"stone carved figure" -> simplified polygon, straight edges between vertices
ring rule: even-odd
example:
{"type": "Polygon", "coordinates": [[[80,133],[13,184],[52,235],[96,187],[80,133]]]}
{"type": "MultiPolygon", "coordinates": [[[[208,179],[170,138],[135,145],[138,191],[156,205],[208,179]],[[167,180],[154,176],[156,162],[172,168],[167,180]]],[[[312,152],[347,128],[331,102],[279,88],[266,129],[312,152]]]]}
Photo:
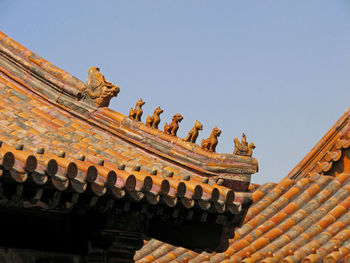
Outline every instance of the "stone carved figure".
{"type": "Polygon", "coordinates": [[[197,138],[198,138],[199,132],[199,130],[202,130],[203,128],[202,124],[199,121],[195,120],[195,124],[194,127],[193,127],[185,138],[184,140],[192,143],[195,143],[197,138]]]}
{"type": "Polygon", "coordinates": [[[158,126],[160,122],[160,114],[164,112],[163,111],[160,107],[157,107],[154,111],[153,115],[151,116],[148,115],[146,121],[146,125],[153,128],[158,129],[158,126]]]}
{"type": "Polygon", "coordinates": [[[241,142],[237,139],[239,138],[234,138],[234,142],[235,146],[234,151],[233,153],[237,155],[248,156],[252,156],[253,150],[254,149],[256,148],[254,144],[255,143],[249,143],[249,146],[246,140],[246,136],[243,132],[241,142]]]}
{"type": "Polygon", "coordinates": [[[110,100],[118,94],[120,90],[118,85],[114,85],[106,80],[104,76],[100,73],[99,68],[95,67],[91,67],[89,70],[85,89],[82,92],[82,99],[89,103],[93,103],[97,107],[108,107],[110,100]]]}
{"type": "Polygon", "coordinates": [[[171,124],[165,123],[164,128],[164,132],[167,134],[176,136],[179,126],[179,124],[177,124],[183,120],[183,119],[182,115],[178,113],[173,116],[171,124]]]}
{"type": "Polygon", "coordinates": [[[139,101],[138,100],[134,109],[132,108],[130,108],[129,113],[129,118],[133,119],[137,121],[141,121],[141,117],[143,113],[142,107],[145,103],[141,98],[139,101]]]}
{"type": "Polygon", "coordinates": [[[209,137],[206,139],[205,140],[203,139],[201,143],[201,148],[210,152],[215,152],[216,147],[218,143],[218,139],[216,139],[220,136],[221,132],[222,131],[215,126],[212,131],[209,137]]]}

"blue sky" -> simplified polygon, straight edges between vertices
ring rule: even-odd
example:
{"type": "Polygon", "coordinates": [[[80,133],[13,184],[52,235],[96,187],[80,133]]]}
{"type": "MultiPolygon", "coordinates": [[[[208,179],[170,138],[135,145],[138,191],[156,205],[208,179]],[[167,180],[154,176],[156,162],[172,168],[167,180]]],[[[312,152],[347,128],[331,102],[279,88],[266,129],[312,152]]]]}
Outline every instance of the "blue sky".
{"type": "Polygon", "coordinates": [[[259,161],[260,170],[251,180],[257,183],[278,182],[307,154],[350,105],[350,1],[345,0],[241,1],[61,1],[32,1],[0,0],[0,30],[46,59],[84,81],[90,66],[98,66],[109,81],[119,84],[121,91],[109,106],[125,115],[140,97],[145,101],[143,121],[158,105],[163,108],[161,127],[177,112],[185,116],[178,133],[179,137],[185,137],[197,118],[205,127],[199,137],[199,141],[209,135],[212,127],[216,125],[222,130],[217,152],[233,153],[233,137],[239,137],[245,131],[248,141],[253,141],[257,147],[254,154],[259,161]]]}

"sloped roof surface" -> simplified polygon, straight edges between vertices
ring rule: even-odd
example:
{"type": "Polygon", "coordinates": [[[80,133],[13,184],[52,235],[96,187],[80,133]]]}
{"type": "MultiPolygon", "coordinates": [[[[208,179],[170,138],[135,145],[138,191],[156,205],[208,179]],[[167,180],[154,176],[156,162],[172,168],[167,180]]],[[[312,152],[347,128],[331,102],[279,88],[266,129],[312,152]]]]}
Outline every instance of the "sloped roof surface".
{"type": "Polygon", "coordinates": [[[227,240],[233,233],[231,225],[240,226],[253,197],[248,189],[251,174],[256,172],[258,168],[257,160],[249,156],[241,156],[234,154],[221,154],[204,150],[196,144],[187,142],[182,139],[146,125],[108,108],[84,99],[88,85],[35,54],[0,32],[0,157],[2,178],[7,185],[0,185],[0,197],[2,205],[26,207],[34,207],[69,213],[70,209],[80,200],[79,195],[92,197],[87,206],[100,206],[100,210],[112,209],[115,200],[124,198],[126,212],[128,202],[139,202],[143,205],[140,212],[150,217],[157,213],[153,208],[158,205],[173,209],[170,215],[161,213],[163,222],[168,216],[178,218],[178,210],[187,211],[180,215],[190,221],[195,218],[204,224],[208,220],[223,229],[222,236],[215,250],[224,250],[227,246],[227,240]],[[228,178],[231,183],[230,188],[224,187],[222,182],[228,178]],[[43,193],[43,189],[50,191],[50,198],[43,193]],[[107,197],[100,201],[99,197],[107,197]]]}
{"type": "Polygon", "coordinates": [[[350,262],[350,123],[350,108],[341,117],[337,122],[301,162],[278,184],[268,183],[258,187],[253,193],[253,204],[248,211],[245,221],[242,227],[236,230],[234,239],[230,240],[229,248],[223,253],[205,253],[198,254],[183,248],[176,247],[154,240],[148,241],[142,249],[137,252],[135,256],[136,262],[155,262],[160,263],[173,262],[244,262],[248,263],[257,262],[271,263],[276,262],[350,262]]]}

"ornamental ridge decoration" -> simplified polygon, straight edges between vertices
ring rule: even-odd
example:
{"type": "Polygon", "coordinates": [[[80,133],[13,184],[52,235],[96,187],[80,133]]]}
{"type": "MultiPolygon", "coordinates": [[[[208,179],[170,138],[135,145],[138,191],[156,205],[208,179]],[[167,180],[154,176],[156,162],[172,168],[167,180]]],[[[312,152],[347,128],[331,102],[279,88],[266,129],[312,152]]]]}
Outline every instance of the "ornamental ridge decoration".
{"type": "Polygon", "coordinates": [[[199,133],[200,132],[198,131],[203,129],[203,126],[199,121],[195,120],[195,124],[193,128],[190,131],[184,140],[192,143],[195,143],[197,138],[198,138],[199,133]]]}
{"type": "Polygon", "coordinates": [[[116,96],[117,96],[120,90],[118,85],[113,85],[111,82],[107,81],[100,71],[100,69],[96,67],[91,67],[89,70],[86,85],[82,92],[82,100],[97,107],[108,107],[111,99],[116,96]]]}
{"type": "Polygon", "coordinates": [[[255,143],[249,143],[249,146],[246,140],[246,136],[243,132],[242,136],[242,140],[240,142],[237,137],[236,139],[235,137],[234,142],[235,146],[234,150],[234,154],[238,155],[247,156],[251,157],[254,149],[256,148],[254,144],[255,143]]]}
{"type": "Polygon", "coordinates": [[[176,136],[179,128],[179,121],[180,123],[183,119],[182,115],[178,113],[173,116],[171,124],[165,123],[164,128],[164,132],[167,134],[176,136]]]}
{"type": "MultiPolygon", "coordinates": [[[[117,96],[120,90],[118,85],[114,85],[110,82],[106,80],[104,76],[97,67],[91,67],[89,70],[87,82],[85,87],[82,92],[82,101],[92,104],[96,107],[108,107],[111,99],[116,96],[117,96]]],[[[235,147],[233,154],[238,155],[251,157],[254,149],[256,148],[254,143],[247,143],[245,134],[243,132],[241,142],[235,137],[234,142],[235,147]]],[[[218,142],[218,138],[222,131],[215,126],[207,139],[203,139],[201,143],[201,148],[206,151],[215,153],[218,142]]],[[[164,128],[164,133],[175,136],[177,136],[177,132],[179,128],[179,123],[183,120],[183,116],[178,113],[174,115],[170,124],[165,123],[164,128]]],[[[161,120],[160,115],[164,112],[159,105],[154,111],[152,116],[148,115],[146,121],[146,126],[157,129],[161,120]]],[[[199,121],[195,120],[194,126],[183,140],[190,143],[195,144],[200,131],[203,129],[203,125],[199,121]]],[[[130,108],[129,113],[129,118],[136,121],[141,121],[141,117],[143,113],[142,107],[145,103],[141,97],[137,102],[134,108],[130,108]]]]}
{"type": "Polygon", "coordinates": [[[157,107],[154,111],[153,115],[151,116],[148,115],[146,121],[146,125],[153,128],[158,129],[158,126],[161,120],[159,115],[163,113],[163,110],[159,107],[157,107]]]}
{"type": "Polygon", "coordinates": [[[137,121],[141,121],[141,117],[143,113],[142,107],[145,103],[142,99],[142,98],[138,100],[135,106],[135,108],[130,108],[129,113],[129,118],[137,121]]]}
{"type": "Polygon", "coordinates": [[[210,135],[207,139],[203,139],[201,143],[201,148],[210,152],[215,152],[217,144],[218,144],[218,139],[216,139],[220,136],[221,132],[222,131],[215,126],[212,131],[210,135]]]}

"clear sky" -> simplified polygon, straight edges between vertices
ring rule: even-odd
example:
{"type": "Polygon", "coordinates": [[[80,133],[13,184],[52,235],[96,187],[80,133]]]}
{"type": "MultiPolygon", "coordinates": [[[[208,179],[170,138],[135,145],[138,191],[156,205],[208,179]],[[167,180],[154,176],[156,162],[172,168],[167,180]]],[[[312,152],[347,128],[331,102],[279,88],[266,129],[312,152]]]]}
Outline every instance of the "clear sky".
{"type": "Polygon", "coordinates": [[[246,133],[248,142],[253,141],[257,147],[253,155],[259,160],[260,171],[251,180],[257,183],[278,182],[307,154],[350,105],[350,1],[346,0],[240,1],[206,1],[169,1],[165,0],[153,1],[32,1],[0,0],[0,30],[46,59],[84,81],[86,80],[89,66],[98,66],[108,80],[120,86],[121,91],[117,98],[113,99],[110,107],[127,115],[130,107],[141,97],[145,101],[143,121],[158,105],[163,108],[161,127],[176,113],[181,113],[184,117],[178,133],[179,137],[184,137],[197,119],[205,126],[199,137],[199,141],[208,136],[215,124],[222,130],[217,152],[232,153],[234,136],[240,138],[242,131],[246,133]]]}

